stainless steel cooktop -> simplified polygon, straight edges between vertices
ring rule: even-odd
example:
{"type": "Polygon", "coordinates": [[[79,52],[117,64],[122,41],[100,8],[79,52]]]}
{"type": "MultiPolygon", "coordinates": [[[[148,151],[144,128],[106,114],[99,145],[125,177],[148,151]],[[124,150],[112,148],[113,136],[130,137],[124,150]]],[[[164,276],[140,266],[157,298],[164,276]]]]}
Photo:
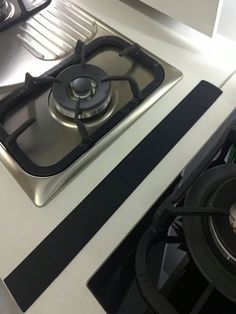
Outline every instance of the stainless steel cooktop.
{"type": "Polygon", "coordinates": [[[0,32],[7,29],[8,28],[15,24],[26,20],[38,12],[42,10],[46,7],[51,3],[51,0],[0,0],[0,32]]]}
{"type": "MultiPolygon", "coordinates": [[[[31,88],[36,86],[36,91],[29,96],[16,100],[17,105],[12,106],[12,96],[0,101],[0,114],[2,133],[0,152],[0,159],[5,165],[35,204],[41,206],[54,196],[62,187],[93,160],[126,129],[160,98],[164,94],[181,79],[182,75],[180,71],[157,57],[152,55],[120,34],[108,27],[73,4],[65,0],[54,2],[46,9],[19,27],[11,30],[18,37],[19,41],[12,40],[12,45],[18,45],[23,63],[16,63],[16,69],[12,72],[20,75],[2,77],[2,91],[9,93],[22,79],[23,69],[34,75],[42,74],[39,68],[39,64],[44,64],[44,69],[57,65],[39,79],[28,76],[24,87],[27,92],[31,88]],[[99,106],[92,107],[91,103],[100,94],[100,88],[107,88],[108,92],[106,97],[99,106]],[[90,71],[101,72],[101,78],[95,79],[86,73],[90,71]],[[55,41],[51,41],[52,46],[48,48],[46,34],[50,34],[55,41]],[[58,15],[55,21],[45,18],[46,15],[54,16],[58,15]],[[72,13],[64,15],[59,14],[61,9],[72,13]],[[83,78],[83,86],[77,81],[77,76],[83,78]],[[65,102],[75,108],[71,110],[64,106],[65,102]],[[38,23],[38,19],[47,20],[47,24],[38,23]],[[36,70],[31,72],[30,64],[35,64],[36,70]],[[41,82],[45,78],[53,82],[45,84],[41,82]],[[79,101],[81,110],[76,112],[79,101]],[[65,56],[64,61],[56,60],[65,56]],[[27,55],[31,59],[24,62],[27,55]],[[80,40],[75,51],[76,41],[80,40]],[[54,51],[54,44],[59,50],[54,51]],[[88,90],[85,85],[90,84],[88,90]],[[74,76],[73,71],[79,74],[74,76]],[[40,93],[37,88],[40,84],[40,93]],[[83,42],[88,43],[85,47],[83,42]],[[49,62],[44,59],[53,60],[49,62]],[[80,64],[85,59],[84,64],[80,64]]],[[[4,73],[10,71],[11,64],[6,66],[3,61],[0,65],[0,71],[4,67],[4,73]]]]}
{"type": "Polygon", "coordinates": [[[69,54],[70,54],[75,47],[78,40],[87,43],[96,37],[102,36],[105,30],[100,22],[96,20],[77,6],[66,0],[53,0],[51,4],[45,9],[41,11],[25,22],[19,25],[15,25],[0,33],[0,42],[4,44],[4,49],[0,49],[0,55],[1,59],[0,66],[0,92],[9,91],[12,85],[21,84],[24,80],[26,69],[30,70],[32,75],[36,76],[40,75],[54,66],[69,54]]]}

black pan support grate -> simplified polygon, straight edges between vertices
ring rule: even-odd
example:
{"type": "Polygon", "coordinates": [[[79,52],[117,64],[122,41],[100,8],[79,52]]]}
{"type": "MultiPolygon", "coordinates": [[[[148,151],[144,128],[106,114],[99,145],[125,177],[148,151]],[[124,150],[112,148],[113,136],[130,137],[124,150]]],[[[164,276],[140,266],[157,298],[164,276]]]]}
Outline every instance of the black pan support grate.
{"type": "MultiPolygon", "coordinates": [[[[186,250],[185,238],[181,224],[182,217],[187,216],[214,216],[218,215],[223,216],[229,216],[229,210],[210,207],[199,208],[189,207],[180,207],[181,201],[189,188],[203,170],[223,163],[231,146],[236,144],[236,121],[233,121],[232,125],[228,128],[214,147],[202,160],[200,163],[196,164],[195,168],[187,177],[183,179],[172,194],[159,206],[154,215],[150,226],[143,235],[137,247],[135,262],[135,269],[137,281],[140,291],[146,302],[150,307],[154,313],[165,314],[178,314],[179,312],[170,301],[165,289],[159,290],[151,278],[148,268],[148,253],[152,245],[155,243],[155,245],[162,243],[169,244],[173,243],[178,244],[180,249],[186,250]],[[176,232],[177,236],[168,236],[168,229],[172,226],[176,232]],[[213,158],[218,154],[218,158],[213,158]]],[[[213,292],[214,288],[210,282],[190,313],[200,313],[204,307],[210,294],[213,292]]]]}
{"type": "Polygon", "coordinates": [[[46,90],[51,87],[52,83],[61,83],[55,78],[62,70],[69,66],[76,64],[84,64],[89,57],[95,54],[98,49],[109,47],[116,47],[120,52],[120,57],[127,56],[140,63],[150,70],[154,74],[154,79],[141,91],[136,81],[130,76],[108,76],[101,79],[104,81],[114,81],[121,80],[129,83],[133,98],[120,110],[90,136],[88,134],[83,122],[78,117],[80,110],[80,102],[78,104],[74,120],[83,139],[82,143],[76,147],[66,156],[56,164],[45,167],[39,166],[33,163],[17,144],[17,138],[37,120],[33,118],[23,122],[21,126],[11,134],[8,134],[0,123],[0,140],[10,154],[20,165],[25,171],[35,176],[41,176],[41,177],[54,175],[64,170],[80,157],[108,132],[128,114],[134,109],[149,95],[157,88],[161,85],[164,79],[165,75],[163,67],[155,60],[147,54],[136,44],[130,44],[121,38],[113,36],[107,36],[96,39],[87,45],[86,45],[79,40],[75,49],[74,55],[70,57],[39,77],[33,77],[27,72],[24,86],[16,90],[5,98],[0,101],[0,121],[4,120],[7,114],[22,107],[30,100],[40,95],[46,90]]]}

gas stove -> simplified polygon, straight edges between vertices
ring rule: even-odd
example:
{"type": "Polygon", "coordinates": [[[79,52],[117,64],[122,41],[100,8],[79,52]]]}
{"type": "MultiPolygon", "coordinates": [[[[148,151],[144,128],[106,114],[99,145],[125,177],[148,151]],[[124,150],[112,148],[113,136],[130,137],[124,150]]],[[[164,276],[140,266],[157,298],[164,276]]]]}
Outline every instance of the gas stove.
{"type": "Polygon", "coordinates": [[[96,36],[86,45],[83,41],[79,40],[70,55],[47,72],[38,77],[26,73],[24,85],[12,92],[0,102],[1,131],[1,138],[0,159],[5,165],[36,205],[42,206],[50,199],[70,180],[83,169],[162,96],[181,79],[182,75],[180,71],[147,51],[96,20],[96,36]]]}

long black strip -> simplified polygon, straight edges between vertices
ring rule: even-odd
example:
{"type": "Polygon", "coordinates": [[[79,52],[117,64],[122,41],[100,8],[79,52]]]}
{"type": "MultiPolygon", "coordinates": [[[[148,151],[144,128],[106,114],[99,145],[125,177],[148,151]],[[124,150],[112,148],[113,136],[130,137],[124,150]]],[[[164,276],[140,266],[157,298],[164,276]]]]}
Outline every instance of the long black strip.
{"type": "MultiPolygon", "coordinates": [[[[26,311],[41,294],[64,269],[80,251],[145,178],[168,153],[197,121],[210,107],[221,94],[223,92],[208,82],[202,81],[192,91],[181,103],[128,154],[98,186],[42,241],[17,267],[5,280],[6,284],[22,311],[26,311]]],[[[130,207],[130,211],[135,210],[130,207]]]]}

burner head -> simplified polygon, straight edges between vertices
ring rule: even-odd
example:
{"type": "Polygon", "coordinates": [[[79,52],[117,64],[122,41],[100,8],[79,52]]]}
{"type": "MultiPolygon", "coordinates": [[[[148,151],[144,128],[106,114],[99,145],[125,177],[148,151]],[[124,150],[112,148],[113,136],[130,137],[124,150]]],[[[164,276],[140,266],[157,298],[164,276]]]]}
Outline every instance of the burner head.
{"type": "Polygon", "coordinates": [[[62,71],[57,77],[57,78],[60,83],[53,83],[52,94],[56,109],[65,116],[74,119],[77,106],[79,105],[80,109],[79,119],[85,119],[94,117],[106,110],[110,102],[112,91],[110,82],[103,82],[100,80],[108,75],[100,68],[93,65],[88,64],[84,65],[74,65],[62,71]]]}
{"type": "MultiPolygon", "coordinates": [[[[74,97],[78,99],[88,99],[93,96],[92,90],[92,86],[93,84],[91,79],[85,77],[81,77],[76,79],[70,83],[71,90],[73,94],[74,97]]],[[[94,88],[95,89],[95,85],[94,88]]],[[[95,90],[93,91],[95,92],[95,90]]]]}

